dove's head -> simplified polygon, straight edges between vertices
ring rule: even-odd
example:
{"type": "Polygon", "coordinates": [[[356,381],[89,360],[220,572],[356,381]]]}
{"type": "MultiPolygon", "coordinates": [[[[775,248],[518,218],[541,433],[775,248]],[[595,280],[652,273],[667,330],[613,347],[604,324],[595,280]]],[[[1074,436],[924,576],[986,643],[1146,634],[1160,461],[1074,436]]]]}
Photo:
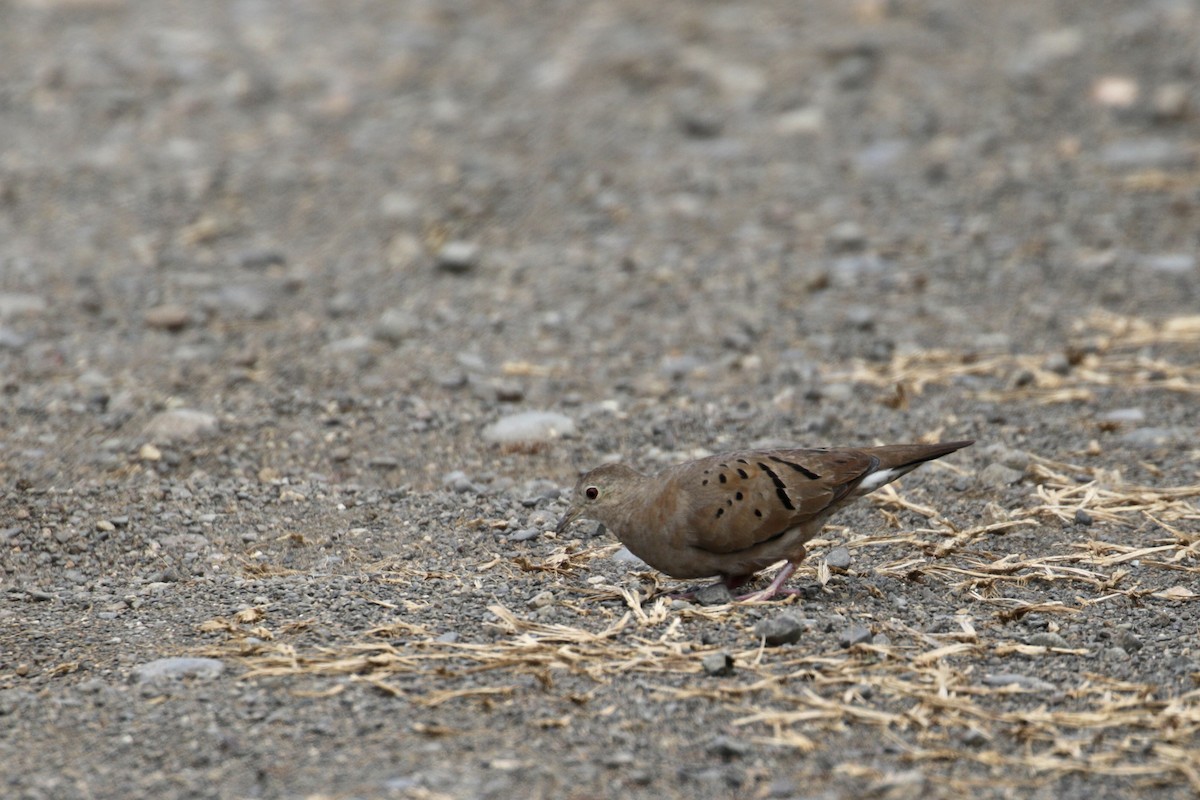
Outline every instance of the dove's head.
{"type": "Polygon", "coordinates": [[[569,507],[557,525],[556,532],[562,534],[573,520],[582,518],[593,519],[608,524],[614,515],[627,507],[629,499],[637,490],[645,476],[623,464],[608,464],[596,468],[582,475],[575,486],[569,507]]]}

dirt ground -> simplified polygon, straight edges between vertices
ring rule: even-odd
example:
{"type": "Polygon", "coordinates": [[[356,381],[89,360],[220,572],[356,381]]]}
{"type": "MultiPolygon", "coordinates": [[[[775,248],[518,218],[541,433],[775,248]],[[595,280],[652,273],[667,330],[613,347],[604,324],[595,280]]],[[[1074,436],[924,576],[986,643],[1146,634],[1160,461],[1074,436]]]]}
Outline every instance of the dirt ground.
{"type": "Polygon", "coordinates": [[[1193,797],[1200,793],[1200,265],[1200,3],[1190,0],[705,2],[0,0],[0,794],[8,798],[1024,798],[1193,797]],[[594,523],[552,533],[578,471],[616,457],[648,470],[708,453],[766,443],[850,445],[961,438],[978,441],[835,517],[792,582],[803,594],[764,603],[702,606],[666,596],[687,587],[632,561],[594,523]]]}

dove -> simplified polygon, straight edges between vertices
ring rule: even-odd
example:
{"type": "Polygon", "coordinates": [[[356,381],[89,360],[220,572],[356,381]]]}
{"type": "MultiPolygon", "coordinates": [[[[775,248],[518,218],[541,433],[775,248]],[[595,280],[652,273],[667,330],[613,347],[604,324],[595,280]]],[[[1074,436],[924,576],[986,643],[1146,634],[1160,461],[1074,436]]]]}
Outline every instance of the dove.
{"type": "Polygon", "coordinates": [[[887,484],[923,464],[973,444],[972,439],[931,444],[905,444],[865,447],[744,450],[716,455],[672,466],[650,476],[619,463],[602,465],[582,475],[556,531],[561,535],[573,521],[583,518],[600,522],[635,555],[653,568],[676,579],[716,577],[731,590],[740,587],[761,570],[781,561],[787,562],[765,589],[735,598],[744,601],[764,601],[782,593],[796,593],[783,587],[806,555],[805,543],[817,535],[832,514],[855,500],[887,484]]]}

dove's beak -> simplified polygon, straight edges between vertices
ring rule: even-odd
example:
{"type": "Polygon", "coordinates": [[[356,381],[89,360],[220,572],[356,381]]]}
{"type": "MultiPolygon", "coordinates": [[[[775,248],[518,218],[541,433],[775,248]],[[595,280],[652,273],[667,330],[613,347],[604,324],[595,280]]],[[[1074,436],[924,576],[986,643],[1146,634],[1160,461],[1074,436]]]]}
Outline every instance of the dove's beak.
{"type": "Polygon", "coordinates": [[[580,516],[580,510],[571,506],[564,514],[558,523],[555,530],[557,535],[562,535],[570,524],[572,522],[580,516]]]}

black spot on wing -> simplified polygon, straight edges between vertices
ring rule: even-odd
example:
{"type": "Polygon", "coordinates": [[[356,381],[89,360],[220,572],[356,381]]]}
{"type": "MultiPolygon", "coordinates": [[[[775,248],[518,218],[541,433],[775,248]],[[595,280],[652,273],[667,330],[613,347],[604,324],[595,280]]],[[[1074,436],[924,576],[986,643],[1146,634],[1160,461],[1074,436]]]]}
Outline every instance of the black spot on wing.
{"type": "Polygon", "coordinates": [[[723,508],[718,508],[715,514],[715,518],[720,518],[723,516],[725,509],[723,508]]]}
{"type": "Polygon", "coordinates": [[[736,471],[742,479],[748,479],[749,475],[744,469],[738,468],[736,471]]]}
{"type": "Polygon", "coordinates": [[[780,458],[776,456],[769,456],[770,460],[787,466],[811,480],[816,480],[820,479],[820,475],[797,463],[780,458]]]}
{"type": "Polygon", "coordinates": [[[771,479],[776,489],[776,493],[784,507],[788,510],[795,510],[795,507],[788,496],[786,490],[786,485],[782,480],[770,467],[762,463],[757,464],[771,479]]]}

